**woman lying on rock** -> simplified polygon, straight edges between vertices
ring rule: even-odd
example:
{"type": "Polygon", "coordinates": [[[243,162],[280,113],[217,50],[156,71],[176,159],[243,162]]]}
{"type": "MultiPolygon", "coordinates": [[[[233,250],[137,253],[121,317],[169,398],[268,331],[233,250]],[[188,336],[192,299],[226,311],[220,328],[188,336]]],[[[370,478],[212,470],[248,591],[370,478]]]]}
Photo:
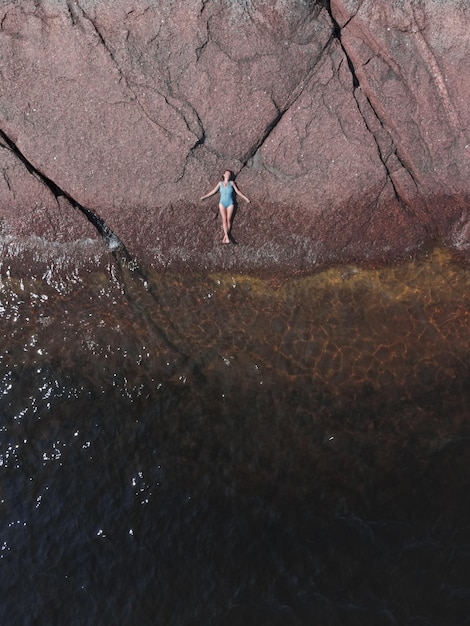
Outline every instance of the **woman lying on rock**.
{"type": "Polygon", "coordinates": [[[216,187],[207,194],[200,198],[201,201],[213,195],[218,191],[220,192],[219,209],[222,219],[222,223],[224,235],[223,242],[227,244],[230,243],[230,238],[231,224],[234,208],[234,192],[241,197],[248,203],[250,203],[250,201],[237,187],[232,179],[233,177],[231,170],[225,170],[222,180],[218,183],[216,187]]]}

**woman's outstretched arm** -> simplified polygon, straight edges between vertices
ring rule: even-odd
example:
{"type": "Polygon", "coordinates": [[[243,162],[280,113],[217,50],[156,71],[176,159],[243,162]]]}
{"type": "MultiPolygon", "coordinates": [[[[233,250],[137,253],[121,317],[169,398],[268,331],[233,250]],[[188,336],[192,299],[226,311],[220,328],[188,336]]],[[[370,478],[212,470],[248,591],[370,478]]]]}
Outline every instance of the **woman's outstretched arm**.
{"type": "Polygon", "coordinates": [[[213,195],[218,191],[220,186],[220,181],[215,188],[205,195],[200,198],[200,200],[204,200],[204,199],[208,198],[213,195]]]}
{"type": "Polygon", "coordinates": [[[237,187],[233,181],[232,184],[234,191],[248,203],[250,203],[251,202],[248,197],[243,194],[237,187]]]}

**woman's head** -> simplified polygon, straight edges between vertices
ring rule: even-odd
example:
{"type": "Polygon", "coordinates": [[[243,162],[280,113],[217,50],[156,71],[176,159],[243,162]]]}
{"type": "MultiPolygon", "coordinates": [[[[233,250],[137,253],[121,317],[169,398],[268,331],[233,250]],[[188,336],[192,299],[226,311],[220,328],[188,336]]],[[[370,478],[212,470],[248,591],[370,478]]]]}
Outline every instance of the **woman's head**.
{"type": "Polygon", "coordinates": [[[233,177],[233,172],[230,170],[225,170],[222,177],[223,180],[231,180],[233,177]]]}

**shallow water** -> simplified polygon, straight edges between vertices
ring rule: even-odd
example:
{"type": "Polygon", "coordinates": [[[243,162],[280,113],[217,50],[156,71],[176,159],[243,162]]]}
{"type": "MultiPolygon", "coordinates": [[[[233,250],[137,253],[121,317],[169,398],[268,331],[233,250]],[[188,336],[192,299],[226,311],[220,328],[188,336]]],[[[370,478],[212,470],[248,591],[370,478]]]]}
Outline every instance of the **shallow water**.
{"type": "Polygon", "coordinates": [[[469,269],[455,263],[447,251],[439,250],[404,265],[369,270],[351,266],[278,281],[233,275],[144,275],[113,264],[108,271],[58,275],[52,269],[26,281],[3,270],[0,287],[0,315],[3,348],[0,359],[0,568],[3,592],[0,607],[1,624],[168,624],[323,624],[437,624],[445,626],[470,623],[470,548],[469,269]]]}

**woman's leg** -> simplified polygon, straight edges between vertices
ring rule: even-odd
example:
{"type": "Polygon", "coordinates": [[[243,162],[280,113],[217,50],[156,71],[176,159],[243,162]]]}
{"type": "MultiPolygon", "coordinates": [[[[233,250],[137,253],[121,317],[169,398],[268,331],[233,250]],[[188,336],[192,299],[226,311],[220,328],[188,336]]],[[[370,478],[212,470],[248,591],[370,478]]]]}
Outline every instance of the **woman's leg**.
{"type": "Polygon", "coordinates": [[[229,233],[228,220],[228,208],[226,208],[223,204],[219,203],[219,210],[221,215],[222,221],[222,225],[224,234],[223,243],[228,243],[230,242],[228,234],[229,233]]]}
{"type": "Polygon", "coordinates": [[[230,234],[232,225],[232,218],[234,209],[234,205],[233,204],[228,207],[227,208],[227,234],[230,238],[230,234]]]}

